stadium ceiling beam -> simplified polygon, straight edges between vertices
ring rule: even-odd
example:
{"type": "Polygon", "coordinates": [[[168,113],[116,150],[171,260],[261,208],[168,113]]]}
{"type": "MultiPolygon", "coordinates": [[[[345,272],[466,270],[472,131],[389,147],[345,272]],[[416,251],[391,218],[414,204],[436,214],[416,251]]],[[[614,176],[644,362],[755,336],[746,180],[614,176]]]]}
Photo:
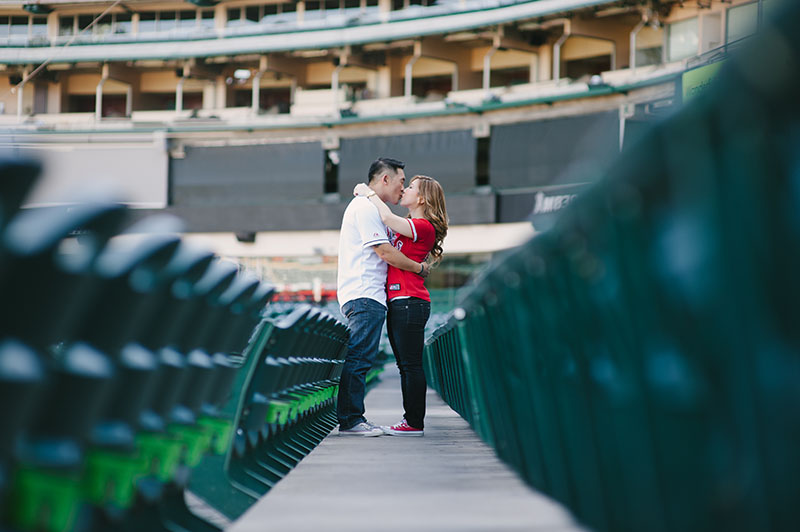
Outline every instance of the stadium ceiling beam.
{"type": "Polygon", "coordinates": [[[593,38],[613,43],[614,51],[612,58],[612,69],[629,67],[630,45],[629,35],[641,21],[642,16],[637,10],[617,17],[613,21],[608,19],[602,20],[583,18],[572,18],[571,23],[571,35],[593,38]]]}
{"type": "Polygon", "coordinates": [[[491,96],[490,92],[491,76],[491,60],[494,54],[499,50],[506,50],[511,49],[531,54],[531,60],[529,68],[529,82],[536,82],[538,75],[539,49],[518,38],[513,37],[508,34],[517,35],[513,30],[500,25],[494,33],[492,40],[492,45],[484,56],[483,65],[482,87],[487,99],[491,96]]]}
{"type": "Polygon", "coordinates": [[[212,66],[205,64],[198,64],[196,59],[192,58],[185,63],[182,68],[183,77],[204,80],[214,80],[221,75],[221,67],[216,65],[212,66]]]}
{"type": "Polygon", "coordinates": [[[135,70],[122,64],[114,63],[103,63],[101,70],[101,78],[96,86],[95,103],[95,120],[99,122],[102,118],[102,111],[103,95],[105,83],[109,80],[113,80],[122,83],[126,85],[126,116],[131,116],[133,107],[134,87],[139,83],[139,73],[135,70]]]}
{"type": "Polygon", "coordinates": [[[452,90],[476,88],[480,86],[480,76],[475,76],[471,69],[471,54],[470,49],[460,45],[447,42],[440,38],[434,37],[428,37],[415,41],[413,55],[406,65],[405,70],[405,86],[404,93],[407,98],[411,98],[411,91],[413,76],[413,66],[419,58],[424,57],[444,61],[453,64],[452,90]]]}
{"type": "Polygon", "coordinates": [[[286,56],[279,54],[267,54],[261,56],[259,60],[259,71],[269,71],[294,78],[300,84],[304,84],[306,77],[306,67],[302,63],[300,64],[294,59],[290,60],[286,56]]]}
{"type": "Polygon", "coordinates": [[[470,54],[468,49],[460,45],[449,43],[441,39],[432,37],[421,39],[415,42],[415,55],[418,50],[420,56],[451,62],[460,62],[469,61],[470,54]]]}
{"type": "Polygon", "coordinates": [[[294,101],[295,90],[299,83],[305,83],[306,77],[306,70],[305,65],[298,65],[296,61],[290,60],[284,56],[277,54],[269,54],[259,56],[259,66],[252,78],[251,107],[252,113],[257,114],[260,110],[260,92],[261,80],[264,74],[268,71],[289,77],[292,81],[290,92],[290,100],[294,101]]]}
{"type": "Polygon", "coordinates": [[[504,26],[500,32],[496,36],[497,41],[493,40],[493,44],[496,42],[500,49],[514,50],[534,54],[539,54],[539,48],[530,44],[513,28],[504,26]]]}
{"type": "Polygon", "coordinates": [[[101,77],[104,79],[109,79],[130,85],[134,85],[138,83],[140,75],[138,71],[125,65],[117,63],[104,63],[101,68],[101,77]]]}
{"type": "Polygon", "coordinates": [[[338,64],[345,67],[352,67],[375,71],[377,70],[377,66],[364,61],[360,54],[353,54],[350,46],[347,46],[338,53],[338,64]]]}

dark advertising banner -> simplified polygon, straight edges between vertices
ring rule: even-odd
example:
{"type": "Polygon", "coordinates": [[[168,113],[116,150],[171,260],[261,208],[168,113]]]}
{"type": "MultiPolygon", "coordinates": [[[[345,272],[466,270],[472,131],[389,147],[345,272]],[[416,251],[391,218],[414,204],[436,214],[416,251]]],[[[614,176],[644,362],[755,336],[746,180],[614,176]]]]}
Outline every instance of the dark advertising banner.
{"type": "Polygon", "coordinates": [[[524,221],[531,221],[536,231],[544,231],[551,227],[560,213],[565,208],[581,193],[588,187],[589,183],[548,187],[536,189],[502,192],[498,194],[498,222],[505,223],[524,221]]]}
{"type": "Polygon", "coordinates": [[[474,188],[475,183],[476,142],[470,130],[431,132],[406,135],[344,139],[340,140],[339,193],[344,197],[348,197],[357,183],[366,181],[370,164],[379,157],[389,157],[401,160],[406,163],[405,173],[408,181],[415,174],[428,175],[437,179],[442,185],[446,194],[465,192],[474,188]]]}
{"type": "Polygon", "coordinates": [[[619,153],[619,111],[615,110],[594,114],[539,121],[493,126],[491,135],[489,163],[490,167],[490,185],[499,190],[588,182],[595,180],[604,165],[619,153]]]}
{"type": "Polygon", "coordinates": [[[324,153],[319,142],[302,143],[234,146],[185,146],[183,158],[173,158],[170,163],[171,204],[179,206],[235,205],[253,205],[322,199],[324,189],[324,153]]]}

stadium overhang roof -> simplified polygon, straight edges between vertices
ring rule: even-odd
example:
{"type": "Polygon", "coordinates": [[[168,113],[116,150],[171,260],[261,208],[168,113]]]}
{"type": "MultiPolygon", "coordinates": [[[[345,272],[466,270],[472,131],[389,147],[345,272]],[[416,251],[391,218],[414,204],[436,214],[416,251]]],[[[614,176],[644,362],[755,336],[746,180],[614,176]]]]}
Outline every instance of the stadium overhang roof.
{"type": "Polygon", "coordinates": [[[129,61],[149,59],[176,59],[316,49],[392,41],[468,30],[573,11],[579,9],[618,3],[620,0],[539,0],[516,5],[397,21],[336,28],[255,35],[188,40],[164,40],[153,42],[88,44],[74,44],[69,47],[0,47],[0,64],[35,64],[47,61],[58,63],[85,61],[129,61]]]}

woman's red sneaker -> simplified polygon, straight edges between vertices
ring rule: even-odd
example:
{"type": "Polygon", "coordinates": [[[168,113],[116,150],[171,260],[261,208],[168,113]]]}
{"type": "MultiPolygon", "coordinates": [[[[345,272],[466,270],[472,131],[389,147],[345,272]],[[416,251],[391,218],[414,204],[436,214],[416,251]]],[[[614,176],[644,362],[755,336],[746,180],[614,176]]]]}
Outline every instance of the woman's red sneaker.
{"type": "Polygon", "coordinates": [[[414,428],[408,425],[405,419],[395,425],[387,427],[383,427],[384,432],[389,435],[398,436],[424,436],[424,430],[420,429],[414,428]]]}

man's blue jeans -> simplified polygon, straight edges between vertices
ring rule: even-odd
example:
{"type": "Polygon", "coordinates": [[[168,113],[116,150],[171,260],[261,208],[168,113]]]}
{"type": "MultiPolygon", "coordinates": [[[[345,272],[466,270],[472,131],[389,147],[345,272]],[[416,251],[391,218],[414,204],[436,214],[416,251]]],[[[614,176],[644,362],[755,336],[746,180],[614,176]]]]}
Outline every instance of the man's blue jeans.
{"type": "Polygon", "coordinates": [[[341,376],[338,396],[337,413],[340,430],[347,430],[366,420],[364,416],[364,401],[366,390],[366,375],[377,356],[381,333],[386,314],[386,307],[371,298],[359,298],[348,302],[342,307],[350,332],[347,353],[341,376]]]}

